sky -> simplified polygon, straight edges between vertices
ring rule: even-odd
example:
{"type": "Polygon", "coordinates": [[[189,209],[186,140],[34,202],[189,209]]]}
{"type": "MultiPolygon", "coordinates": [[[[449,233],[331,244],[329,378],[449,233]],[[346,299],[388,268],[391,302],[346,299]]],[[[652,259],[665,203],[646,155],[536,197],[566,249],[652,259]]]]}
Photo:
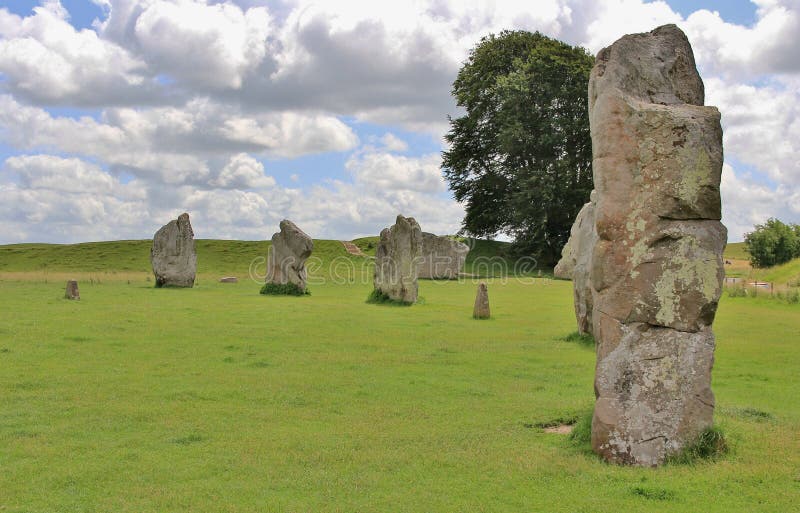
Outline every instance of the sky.
{"type": "Polygon", "coordinates": [[[722,180],[723,216],[732,243],[770,217],[800,224],[800,0],[658,1],[630,0],[534,0],[520,1],[410,0],[405,2],[277,0],[0,0],[0,243],[88,241],[149,238],[163,224],[189,211],[196,238],[269,239],[282,218],[289,218],[315,238],[344,239],[376,234],[399,214],[416,217],[424,231],[445,234],[459,231],[464,209],[452,197],[440,169],[448,116],[459,115],[449,90],[460,67],[480,37],[506,29],[535,30],[596,53],[626,33],[643,32],[674,22],[689,36],[706,89],[706,104],[717,106],[722,114],[725,156],[722,180]]]}

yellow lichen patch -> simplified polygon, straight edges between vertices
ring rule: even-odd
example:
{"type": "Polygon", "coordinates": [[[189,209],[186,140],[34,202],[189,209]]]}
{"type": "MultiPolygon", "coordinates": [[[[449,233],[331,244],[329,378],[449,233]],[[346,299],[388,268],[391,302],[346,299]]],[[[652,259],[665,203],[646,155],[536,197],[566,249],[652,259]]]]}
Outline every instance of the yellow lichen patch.
{"type": "Polygon", "coordinates": [[[717,301],[719,292],[718,279],[718,263],[714,254],[710,251],[698,247],[695,239],[689,237],[681,238],[675,255],[654,286],[654,290],[659,306],[656,316],[658,322],[666,326],[672,326],[675,322],[682,293],[693,290],[700,291],[707,302],[717,301]]]}
{"type": "Polygon", "coordinates": [[[699,196],[700,192],[702,186],[709,183],[712,172],[710,158],[703,148],[697,150],[696,156],[694,160],[694,166],[687,166],[682,176],[682,179],[678,187],[680,198],[690,204],[696,204],[699,196]]]}

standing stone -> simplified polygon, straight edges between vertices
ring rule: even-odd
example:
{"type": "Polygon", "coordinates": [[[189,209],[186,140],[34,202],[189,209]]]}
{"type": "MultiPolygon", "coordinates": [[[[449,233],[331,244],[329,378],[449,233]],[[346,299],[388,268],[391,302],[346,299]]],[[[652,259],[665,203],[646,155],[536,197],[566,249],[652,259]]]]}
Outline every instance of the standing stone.
{"type": "Polygon", "coordinates": [[[478,285],[473,314],[474,319],[489,319],[491,315],[489,301],[487,283],[482,282],[478,285]]]}
{"type": "Polygon", "coordinates": [[[80,296],[77,281],[73,280],[70,280],[66,282],[65,298],[72,300],[79,300],[80,296]]]}
{"type": "Polygon", "coordinates": [[[453,279],[457,278],[465,263],[470,248],[465,244],[445,236],[439,236],[426,232],[422,232],[422,244],[421,259],[418,271],[418,278],[437,279],[453,279]]]}
{"type": "Polygon", "coordinates": [[[313,240],[291,221],[283,220],[279,223],[280,231],[272,235],[272,245],[268,259],[268,271],[266,282],[280,285],[291,284],[297,286],[299,290],[305,291],[307,275],[305,266],[305,262],[313,251],[313,240]]]}
{"type": "Polygon", "coordinates": [[[177,219],[171,221],[156,232],[151,250],[151,261],[156,287],[193,287],[196,273],[196,257],[193,233],[188,214],[183,212],[177,219]]]}
{"type": "Polygon", "coordinates": [[[683,32],[674,25],[666,25],[648,33],[625,36],[599,53],[590,77],[589,98],[594,180],[597,193],[595,212],[596,239],[591,256],[590,280],[593,294],[592,330],[598,345],[595,383],[596,401],[592,426],[592,446],[606,461],[651,467],[662,463],[669,454],[678,452],[712,424],[714,397],[710,387],[715,342],[712,327],[724,276],[722,253],[726,240],[726,229],[721,223],[720,184],[723,156],[719,110],[704,106],[704,87],[696,68],[691,46],[683,32]]]}
{"type": "Polygon", "coordinates": [[[416,302],[418,295],[418,270],[422,247],[422,233],[419,225],[414,218],[398,215],[394,225],[383,230],[380,235],[380,239],[376,252],[374,283],[375,290],[387,296],[393,300],[408,303],[416,302]]]}
{"type": "Polygon", "coordinates": [[[573,283],[574,306],[578,330],[581,334],[592,333],[592,316],[593,302],[590,276],[593,248],[597,240],[597,233],[595,227],[595,216],[596,192],[592,191],[589,202],[584,205],[578,215],[572,227],[570,237],[562,252],[562,257],[554,270],[554,276],[565,279],[572,279],[573,283]]]}

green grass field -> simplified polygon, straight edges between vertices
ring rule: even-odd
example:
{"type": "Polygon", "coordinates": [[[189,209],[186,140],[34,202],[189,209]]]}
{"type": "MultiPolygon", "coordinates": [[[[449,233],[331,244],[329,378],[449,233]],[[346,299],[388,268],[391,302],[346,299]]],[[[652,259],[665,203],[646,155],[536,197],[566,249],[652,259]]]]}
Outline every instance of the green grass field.
{"type": "Polygon", "coordinates": [[[718,342],[713,384],[717,397],[716,422],[724,429],[732,451],[719,460],[651,469],[625,468],[607,465],[563,435],[545,433],[538,425],[584,416],[593,407],[593,348],[563,339],[575,330],[570,282],[541,279],[490,280],[489,289],[493,320],[471,320],[474,281],[420,281],[421,303],[408,308],[365,304],[370,289],[369,270],[358,257],[335,273],[340,279],[351,269],[360,269],[354,284],[333,284],[326,266],[349,259],[336,241],[315,242],[323,265],[312,273],[311,297],[259,296],[260,284],[246,278],[251,261],[266,252],[265,242],[198,241],[200,284],[193,289],[154,289],[148,278],[148,243],[133,242],[53,247],[38,245],[0,247],[0,512],[183,512],[216,511],[369,512],[531,511],[578,512],[658,511],[670,512],[795,511],[800,500],[800,306],[762,299],[723,297],[715,326],[718,342]],[[81,301],[63,300],[63,276],[81,275],[81,301]],[[220,284],[217,276],[239,275],[239,284],[220,284]]]}
{"type": "Polygon", "coordinates": [[[724,253],[725,258],[731,259],[742,260],[749,260],[750,256],[747,251],[746,246],[744,242],[740,242],[736,243],[728,243],[725,248],[724,253]]]}

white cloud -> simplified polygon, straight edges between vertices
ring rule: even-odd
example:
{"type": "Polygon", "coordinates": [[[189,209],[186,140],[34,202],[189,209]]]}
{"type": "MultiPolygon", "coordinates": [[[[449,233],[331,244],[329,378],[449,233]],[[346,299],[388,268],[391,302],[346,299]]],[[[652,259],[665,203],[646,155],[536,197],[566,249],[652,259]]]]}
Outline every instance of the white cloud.
{"type": "Polygon", "coordinates": [[[434,193],[447,191],[447,187],[441,171],[441,157],[437,154],[428,155],[418,158],[406,157],[378,151],[369,150],[364,153],[355,155],[344,165],[353,176],[356,182],[372,188],[383,190],[412,191],[434,193]]]}
{"type": "Polygon", "coordinates": [[[718,106],[721,112],[724,131],[724,145],[727,155],[750,165],[764,173],[774,182],[790,187],[800,187],[800,107],[800,88],[777,84],[758,87],[750,85],[726,83],[718,79],[706,79],[707,102],[718,106]]]}
{"type": "Polygon", "coordinates": [[[150,224],[150,213],[146,200],[146,192],[141,183],[134,181],[124,184],[104,172],[94,164],[77,159],[41,154],[37,155],[9,157],[3,164],[0,182],[0,194],[4,198],[0,205],[0,239],[8,242],[24,240],[46,240],[56,242],[70,242],[85,240],[115,239],[134,236],[141,237],[142,229],[150,224]]]}
{"type": "Polygon", "coordinates": [[[778,218],[785,222],[800,223],[800,193],[798,189],[784,186],[772,187],[759,183],[751,176],[736,172],[732,167],[726,164],[723,168],[721,191],[723,203],[723,222],[728,229],[728,240],[732,242],[742,241],[745,233],[752,231],[754,226],[762,223],[771,217],[778,218]]]}
{"type": "Polygon", "coordinates": [[[20,184],[26,188],[35,189],[45,189],[64,192],[89,192],[97,194],[106,194],[111,193],[114,187],[114,179],[95,165],[76,158],[66,159],[49,155],[25,155],[8,158],[5,162],[4,171],[8,173],[16,173],[20,179],[20,184]]]}
{"type": "Polygon", "coordinates": [[[404,152],[408,150],[408,144],[404,141],[391,133],[386,133],[381,138],[381,142],[384,147],[387,151],[396,152],[404,152]]]}
{"type": "Polygon", "coordinates": [[[275,179],[264,174],[264,167],[261,163],[245,153],[241,153],[234,155],[221,171],[218,177],[210,182],[212,185],[224,188],[244,189],[255,188],[266,188],[275,186],[275,179]]]}
{"type": "Polygon", "coordinates": [[[0,96],[0,139],[24,149],[44,149],[99,158],[115,170],[168,184],[194,183],[200,185],[214,179],[212,156],[226,160],[233,155],[245,151],[280,157],[289,157],[329,151],[344,151],[355,146],[358,139],[348,126],[332,116],[296,113],[267,114],[246,118],[237,113],[238,109],[226,107],[207,100],[194,100],[181,108],[165,107],[146,109],[119,108],[106,110],[101,121],[86,117],[78,119],[52,116],[43,109],[22,105],[9,95],[0,96]]]}
{"type": "Polygon", "coordinates": [[[611,44],[625,34],[649,31],[658,26],[670,23],[678,23],[683,18],[672,10],[665,1],[657,1],[646,3],[639,0],[613,0],[600,3],[595,2],[593,19],[587,25],[584,37],[580,43],[595,52],[611,44]]]}
{"type": "Polygon", "coordinates": [[[759,2],[758,21],[753,27],[747,27],[725,22],[718,13],[705,10],[699,10],[690,15],[682,25],[694,46],[695,52],[702,69],[706,72],[736,79],[752,79],[764,74],[775,73],[800,73],[800,55],[796,50],[795,40],[800,27],[800,14],[796,0],[779,1],[759,2]]]}
{"type": "Polygon", "coordinates": [[[12,91],[42,103],[59,103],[70,102],[89,105],[97,105],[109,100],[128,97],[127,101],[147,102],[149,96],[159,97],[159,89],[148,77],[146,64],[130,55],[124,48],[101,38],[92,30],[75,30],[66,19],[67,13],[58,2],[52,1],[34,9],[34,15],[22,18],[0,8],[0,71],[6,78],[8,86],[12,91]]]}
{"type": "Polygon", "coordinates": [[[392,224],[398,214],[414,217],[425,231],[441,234],[455,234],[460,228],[460,222],[464,213],[462,207],[447,196],[411,190],[379,189],[363,183],[334,182],[328,186],[315,186],[306,194],[298,195],[293,201],[288,217],[297,222],[308,233],[318,237],[346,240],[362,236],[377,235],[381,229],[392,224]]]}
{"type": "MultiPolygon", "coordinates": [[[[43,154],[8,158],[2,172],[15,180],[2,182],[4,203],[0,210],[0,236],[14,241],[14,233],[30,237],[86,239],[145,236],[182,210],[190,210],[203,236],[267,238],[282,217],[291,217],[317,236],[343,237],[376,233],[399,213],[417,216],[424,228],[443,233],[457,231],[463,209],[446,196],[438,155],[424,155],[390,131],[400,128],[439,137],[447,130],[447,114],[457,114],[449,91],[457,71],[481,36],[507,29],[537,30],[596,52],[624,34],[675,21],[688,33],[707,86],[707,103],[720,106],[728,165],[723,180],[725,218],[733,237],[771,215],[797,216],[800,147],[800,54],[794,48],[800,26],[800,3],[796,0],[758,0],[757,22],[747,27],[729,23],[710,10],[699,10],[684,20],[663,1],[625,0],[543,0],[539,2],[428,0],[405,2],[287,0],[264,7],[261,0],[93,0],[107,15],[90,30],[74,30],[63,7],[56,0],[48,0],[25,18],[0,8],[0,102],[0,139],[15,150],[43,154]],[[356,150],[346,158],[346,168],[325,170],[322,175],[339,179],[301,190],[280,188],[266,172],[259,158],[281,159],[356,150]],[[365,137],[374,147],[362,146],[353,128],[361,121],[384,125],[382,137],[365,137]],[[91,117],[66,116],[45,109],[52,107],[92,107],[91,117]],[[120,217],[117,232],[95,221],[100,216],[120,217]],[[58,209],[73,209],[59,221],[54,214],[58,209]],[[116,176],[134,177],[132,184],[120,184],[116,176]]],[[[290,180],[308,184],[296,172],[290,180]]]]}
{"type": "MultiPolygon", "coordinates": [[[[156,70],[184,83],[215,89],[240,89],[244,75],[255,69],[267,53],[267,37],[271,30],[271,18],[267,9],[262,7],[248,9],[244,11],[237,6],[229,3],[208,4],[185,0],[148,2],[142,5],[137,17],[128,19],[127,24],[133,24],[132,35],[143,58],[156,70]]],[[[111,2],[111,19],[118,15],[115,7],[127,2],[111,2]]]]}

